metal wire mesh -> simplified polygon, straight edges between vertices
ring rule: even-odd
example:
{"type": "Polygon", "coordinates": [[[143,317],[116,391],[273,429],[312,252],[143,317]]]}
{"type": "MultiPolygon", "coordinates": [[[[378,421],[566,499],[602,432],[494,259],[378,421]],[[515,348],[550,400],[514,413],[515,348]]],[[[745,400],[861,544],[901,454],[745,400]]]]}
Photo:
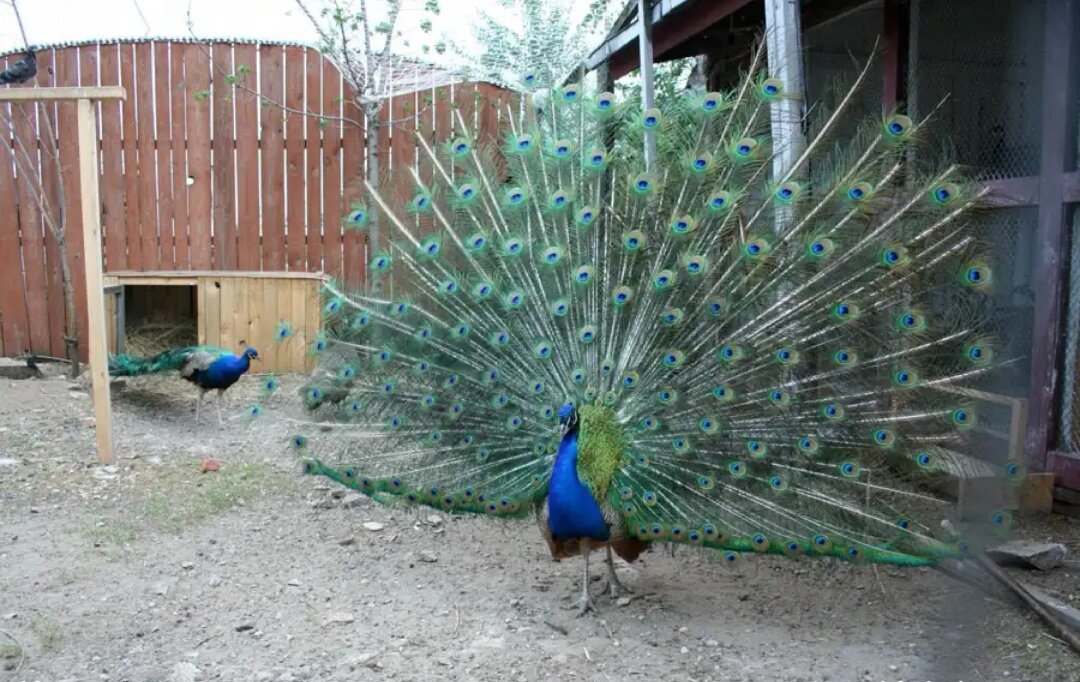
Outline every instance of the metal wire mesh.
{"type": "Polygon", "coordinates": [[[1067,296],[1066,343],[1063,377],[1063,397],[1060,415],[1059,445],[1062,449],[1072,452],[1080,452],[1080,210],[1074,210],[1071,233],[1071,250],[1069,262],[1069,276],[1067,296]]]}
{"type": "Polygon", "coordinates": [[[933,115],[938,128],[949,131],[959,163],[968,166],[978,179],[995,179],[1036,175],[1039,170],[1042,35],[1045,0],[916,0],[911,36],[914,61],[910,78],[909,108],[920,118],[939,107],[933,115]]]}
{"type": "MultiPolygon", "coordinates": [[[[879,3],[870,3],[855,10],[805,30],[803,37],[805,59],[804,74],[810,103],[828,98],[831,91],[837,87],[850,87],[873,54],[874,46],[880,35],[884,20],[883,6],[879,3]]],[[[866,81],[841,128],[846,129],[869,116],[879,115],[881,111],[883,74],[882,63],[879,58],[872,65],[866,81]]]]}

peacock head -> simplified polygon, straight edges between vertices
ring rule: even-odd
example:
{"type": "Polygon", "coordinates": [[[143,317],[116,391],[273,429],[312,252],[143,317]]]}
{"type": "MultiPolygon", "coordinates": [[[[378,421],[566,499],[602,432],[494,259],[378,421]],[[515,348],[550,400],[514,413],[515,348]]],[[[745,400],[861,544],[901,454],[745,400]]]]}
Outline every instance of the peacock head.
{"type": "Polygon", "coordinates": [[[560,409],[558,415],[560,427],[560,435],[564,435],[577,429],[578,423],[578,412],[574,403],[572,401],[563,405],[560,409]]]}
{"type": "Polygon", "coordinates": [[[245,347],[244,356],[250,360],[260,360],[257,350],[254,348],[249,346],[245,347]]]}

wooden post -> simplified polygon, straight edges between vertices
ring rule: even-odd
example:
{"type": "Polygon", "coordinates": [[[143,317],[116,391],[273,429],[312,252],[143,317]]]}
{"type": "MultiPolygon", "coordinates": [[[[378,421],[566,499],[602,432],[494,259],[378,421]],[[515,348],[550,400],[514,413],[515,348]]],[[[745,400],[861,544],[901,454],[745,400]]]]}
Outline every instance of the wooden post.
{"type": "Polygon", "coordinates": [[[88,350],[96,428],[96,436],[99,460],[104,463],[114,462],[112,435],[111,399],[108,375],[107,339],[102,271],[102,243],[98,155],[94,105],[89,99],[78,99],[77,104],[77,121],[80,179],[80,202],[82,218],[85,275],[89,324],[86,335],[89,342],[88,350]]]}
{"type": "Polygon", "coordinates": [[[102,463],[113,463],[111,408],[107,366],[107,330],[105,318],[102,260],[101,209],[96,120],[92,100],[122,99],[126,97],[124,88],[116,86],[103,87],[9,88],[0,90],[0,101],[75,101],[77,108],[77,138],[79,151],[80,201],[83,235],[83,250],[88,308],[89,325],[85,332],[88,339],[88,351],[96,425],[96,436],[99,459],[102,463]]]}

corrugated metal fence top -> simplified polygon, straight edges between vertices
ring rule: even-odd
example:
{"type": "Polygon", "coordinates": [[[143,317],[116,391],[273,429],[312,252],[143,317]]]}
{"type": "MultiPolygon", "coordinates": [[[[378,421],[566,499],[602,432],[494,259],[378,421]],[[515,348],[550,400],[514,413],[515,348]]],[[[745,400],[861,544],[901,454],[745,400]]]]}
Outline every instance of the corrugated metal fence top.
{"type": "MultiPolygon", "coordinates": [[[[105,271],[211,270],[324,272],[349,286],[358,286],[365,278],[366,234],[342,230],[341,218],[353,200],[363,172],[367,134],[353,94],[334,64],[310,47],[267,43],[207,43],[146,40],[120,43],[92,43],[38,51],[38,87],[122,85],[129,95],[124,102],[103,102],[98,107],[105,271]]],[[[45,207],[66,206],[69,257],[80,317],[85,321],[77,156],[74,136],[74,109],[67,104],[0,104],[0,137],[0,207],[0,338],[0,353],[12,355],[27,351],[63,355],[63,302],[57,242],[42,217],[31,179],[42,177],[45,207]],[[54,160],[51,130],[57,133],[59,165],[54,160]],[[22,161],[9,163],[15,153],[22,161]]],[[[482,140],[498,135],[501,106],[511,95],[488,84],[441,85],[393,98],[381,108],[377,142],[381,167],[388,171],[418,164],[416,134],[436,142],[454,137],[458,112],[482,140]]],[[[20,57],[21,53],[0,59],[0,68],[20,57]]]]}

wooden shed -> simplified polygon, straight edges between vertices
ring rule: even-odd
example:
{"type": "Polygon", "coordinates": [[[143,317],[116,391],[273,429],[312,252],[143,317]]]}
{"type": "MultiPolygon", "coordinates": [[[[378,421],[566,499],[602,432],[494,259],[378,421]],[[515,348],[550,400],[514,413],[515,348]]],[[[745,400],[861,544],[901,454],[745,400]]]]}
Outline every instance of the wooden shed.
{"type": "Polygon", "coordinates": [[[106,308],[110,352],[124,352],[128,326],[151,319],[180,327],[189,326],[194,330],[196,343],[239,349],[242,341],[257,349],[263,362],[257,370],[276,372],[311,372],[315,361],[308,352],[309,336],[320,328],[320,288],[325,278],[322,274],[299,272],[249,272],[169,271],[165,272],[114,272],[105,274],[106,308]],[[279,322],[287,320],[295,331],[294,338],[281,344],[275,338],[279,322]]]}

